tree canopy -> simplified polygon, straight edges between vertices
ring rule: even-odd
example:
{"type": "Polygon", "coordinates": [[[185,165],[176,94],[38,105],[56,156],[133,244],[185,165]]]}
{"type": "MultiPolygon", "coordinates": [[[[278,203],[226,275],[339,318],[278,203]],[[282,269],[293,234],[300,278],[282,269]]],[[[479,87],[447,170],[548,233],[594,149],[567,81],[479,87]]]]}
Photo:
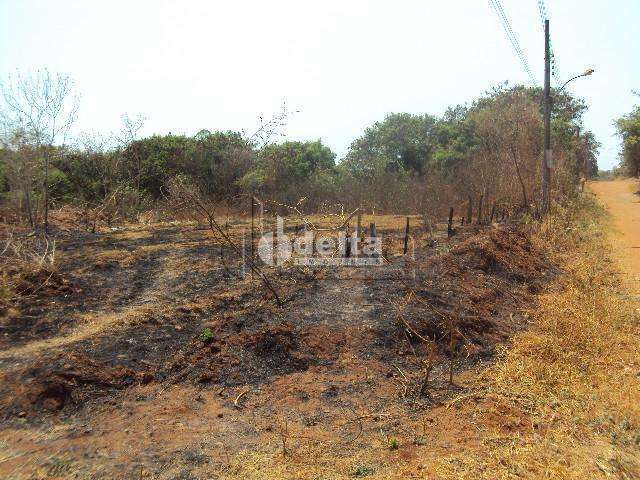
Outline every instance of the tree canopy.
{"type": "MultiPolygon", "coordinates": [[[[30,211],[40,204],[41,185],[45,182],[54,201],[93,205],[124,198],[120,203],[129,215],[153,205],[163,199],[168,183],[176,176],[188,176],[209,198],[231,202],[242,196],[253,195],[284,205],[302,205],[309,210],[317,210],[328,204],[377,211],[405,210],[440,215],[439,208],[456,204],[481,194],[488,200],[529,206],[537,201],[542,153],[542,89],[503,84],[491,89],[470,104],[451,107],[442,115],[393,113],[367,127],[359,138],[353,141],[344,158],[336,163],[336,154],[321,141],[288,141],[257,146],[241,132],[201,130],[194,136],[170,134],[136,138],[143,121],[124,118],[123,137],[111,148],[86,145],[76,148],[37,144],[28,133],[17,129],[3,139],[3,162],[0,166],[0,192],[21,215],[31,217],[30,211]],[[52,160],[45,180],[41,165],[44,148],[52,160]]],[[[582,117],[586,109],[585,102],[566,93],[553,92],[552,133],[555,167],[553,189],[560,194],[571,192],[582,176],[590,177],[597,172],[596,155],[599,145],[592,133],[584,129],[582,117]]],[[[634,174],[639,174],[640,114],[637,109],[617,122],[624,144],[624,162],[634,174]]]]}
{"type": "Polygon", "coordinates": [[[617,120],[616,124],[618,132],[622,140],[621,163],[624,169],[631,175],[636,177],[640,176],[640,107],[636,106],[630,113],[617,120]]]}

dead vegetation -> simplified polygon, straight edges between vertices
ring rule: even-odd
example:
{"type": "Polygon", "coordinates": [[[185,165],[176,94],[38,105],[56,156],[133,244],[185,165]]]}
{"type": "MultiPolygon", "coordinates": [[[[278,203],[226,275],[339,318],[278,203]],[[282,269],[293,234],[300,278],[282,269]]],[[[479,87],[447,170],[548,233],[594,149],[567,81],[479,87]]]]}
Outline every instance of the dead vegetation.
{"type": "MultiPolygon", "coordinates": [[[[628,353],[636,340],[632,325],[624,322],[625,336],[600,328],[598,317],[618,314],[622,304],[613,304],[611,273],[596,254],[602,247],[598,226],[586,217],[588,238],[566,211],[541,228],[519,224],[459,227],[456,235],[448,240],[441,225],[435,238],[415,227],[417,249],[413,261],[390,253],[402,249],[403,218],[381,217],[378,223],[388,241],[386,263],[374,277],[334,269],[270,268],[267,273],[287,301],[280,308],[257,280],[235,274],[242,268],[233,252],[208,231],[189,224],[126,229],[104,233],[78,250],[72,237],[60,243],[59,273],[77,288],[68,295],[41,291],[34,293],[48,300],[49,335],[27,330],[28,337],[2,351],[0,400],[5,428],[1,436],[14,454],[0,460],[1,473],[25,479],[42,467],[40,447],[50,452],[74,451],[72,472],[91,478],[198,478],[213,474],[226,478],[465,477],[512,471],[540,477],[543,463],[566,477],[566,466],[551,462],[551,442],[568,455],[571,438],[585,433],[597,446],[610,431],[629,453],[599,462],[606,471],[634,471],[630,456],[637,426],[632,400],[637,386],[632,372],[619,372],[620,365],[634,365],[628,353]],[[573,336],[571,319],[582,318],[590,308],[584,333],[573,336]],[[550,244],[562,252],[585,252],[576,265],[549,249],[550,244]],[[606,345],[617,345],[620,355],[601,360],[606,345]],[[117,453],[112,446],[136,438],[135,447],[117,453]],[[62,432],[33,443],[36,430],[62,432]],[[604,294],[593,300],[585,293],[592,285],[604,294]],[[612,398],[614,380],[626,386],[612,398]],[[222,247],[226,267],[218,258],[222,247]],[[507,355],[501,346],[512,343],[507,355]],[[484,371],[479,381],[474,370],[484,371]],[[86,306],[81,316],[75,308],[86,306]]],[[[240,220],[225,230],[231,238],[238,239],[244,224],[240,220]]],[[[571,466],[576,472],[598,472],[592,468],[571,466]]],[[[13,338],[5,318],[2,331],[13,338]]]]}

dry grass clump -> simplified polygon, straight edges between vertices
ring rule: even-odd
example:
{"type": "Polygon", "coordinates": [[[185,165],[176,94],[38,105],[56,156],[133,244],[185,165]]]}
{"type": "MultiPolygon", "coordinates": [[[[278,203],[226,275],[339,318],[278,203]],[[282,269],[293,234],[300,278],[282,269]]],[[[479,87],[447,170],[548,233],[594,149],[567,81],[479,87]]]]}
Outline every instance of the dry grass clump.
{"type": "Polygon", "coordinates": [[[56,264],[56,247],[55,240],[43,235],[27,234],[23,232],[17,232],[3,225],[0,231],[0,318],[4,315],[17,298],[24,298],[52,285],[56,288],[63,286],[64,281],[58,274],[56,264]]]}
{"type": "Polygon", "coordinates": [[[441,477],[512,478],[592,478],[597,477],[640,478],[640,358],[640,327],[638,311],[621,289],[615,272],[607,257],[609,250],[605,234],[607,226],[601,209],[590,201],[581,199],[580,204],[558,210],[539,229],[537,240],[546,245],[566,273],[539,298],[539,306],[532,313],[535,323],[533,328],[517,336],[500,361],[482,374],[488,390],[522,411],[532,424],[526,435],[503,434],[498,430],[484,441],[488,450],[467,455],[463,452],[440,463],[437,470],[441,477]]]}

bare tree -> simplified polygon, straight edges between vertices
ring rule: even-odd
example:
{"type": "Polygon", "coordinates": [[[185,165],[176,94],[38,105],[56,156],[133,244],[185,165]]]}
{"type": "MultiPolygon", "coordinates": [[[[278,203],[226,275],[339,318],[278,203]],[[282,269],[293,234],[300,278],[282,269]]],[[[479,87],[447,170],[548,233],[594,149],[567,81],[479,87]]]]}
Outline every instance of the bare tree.
{"type": "Polygon", "coordinates": [[[285,98],[282,102],[280,111],[273,114],[269,120],[265,120],[263,115],[258,116],[258,127],[254,133],[250,135],[244,135],[248,142],[254,144],[259,148],[273,142],[274,138],[282,138],[286,136],[286,130],[288,126],[288,119],[295,113],[299,113],[300,109],[293,112],[289,111],[285,98]]]}
{"type": "MultiPolygon", "coordinates": [[[[145,116],[139,114],[132,118],[127,114],[122,114],[121,119],[122,125],[119,133],[116,137],[120,151],[125,150],[130,145],[138,139],[139,132],[143,129],[146,120],[145,116]]],[[[138,151],[136,149],[133,153],[136,171],[134,177],[136,184],[136,189],[140,191],[140,183],[142,175],[142,159],[138,151]]]]}
{"type": "Polygon", "coordinates": [[[473,152],[469,170],[466,174],[468,188],[474,195],[481,195],[486,199],[506,199],[514,203],[519,196],[522,207],[528,207],[531,197],[530,193],[536,189],[538,160],[541,153],[539,140],[542,130],[542,123],[535,103],[524,95],[517,95],[473,111],[470,115],[476,125],[476,134],[479,140],[478,148],[473,152]]]}
{"type": "Polygon", "coordinates": [[[43,225],[46,234],[48,226],[49,194],[49,176],[51,159],[55,146],[63,146],[71,126],[76,119],[79,102],[79,97],[75,92],[74,83],[68,75],[60,74],[51,75],[48,70],[44,69],[28,75],[16,74],[0,85],[4,102],[3,121],[10,130],[24,132],[26,141],[40,154],[43,174],[42,188],[44,208],[43,225]]]}

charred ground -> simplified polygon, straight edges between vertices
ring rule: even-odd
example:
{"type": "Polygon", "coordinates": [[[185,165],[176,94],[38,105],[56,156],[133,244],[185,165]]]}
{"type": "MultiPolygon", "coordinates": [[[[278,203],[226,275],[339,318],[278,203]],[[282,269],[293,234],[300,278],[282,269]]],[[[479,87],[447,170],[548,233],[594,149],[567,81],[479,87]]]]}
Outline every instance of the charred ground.
{"type": "MultiPolygon", "coordinates": [[[[527,324],[527,310],[542,282],[556,273],[522,227],[514,223],[461,227],[450,240],[444,234],[431,238],[417,226],[413,231],[416,247],[413,260],[397,254],[403,247],[398,220],[381,221],[386,263],[372,274],[354,268],[277,268],[268,272],[286,302],[280,309],[256,279],[240,275],[239,262],[205,230],[194,225],[137,227],[79,237],[70,233],[59,243],[58,269],[19,279],[25,297],[5,309],[2,330],[0,403],[6,434],[67,425],[70,434],[50,441],[60,448],[84,449],[76,443],[78,436],[92,437],[98,447],[121,433],[122,412],[129,410],[128,424],[145,445],[121,455],[161,475],[159,460],[174,448],[185,449],[179,435],[158,446],[148,422],[166,404],[207,410],[196,415],[199,425],[235,451],[260,447],[284,417],[305,431],[297,436],[325,441],[329,438],[355,446],[362,431],[362,415],[377,417],[373,427],[390,432],[411,427],[421,413],[435,408],[454,395],[464,394],[463,379],[470,368],[491,358],[496,347],[527,324]],[[420,337],[432,340],[437,352],[428,388],[421,393],[427,350],[420,337]],[[455,372],[454,386],[448,383],[448,370],[452,360],[455,372]],[[188,399],[168,398],[175,390],[188,393],[188,399]],[[158,459],[144,458],[143,451],[152,448],[158,459]],[[79,436],[78,427],[93,424],[88,433],[79,436]],[[101,423],[107,417],[115,420],[107,425],[101,423]]],[[[127,472],[131,464],[116,455],[120,461],[106,459],[96,471],[127,472]]],[[[241,222],[230,229],[239,236],[241,222]]],[[[206,462],[221,461],[207,456],[206,462]]]]}

